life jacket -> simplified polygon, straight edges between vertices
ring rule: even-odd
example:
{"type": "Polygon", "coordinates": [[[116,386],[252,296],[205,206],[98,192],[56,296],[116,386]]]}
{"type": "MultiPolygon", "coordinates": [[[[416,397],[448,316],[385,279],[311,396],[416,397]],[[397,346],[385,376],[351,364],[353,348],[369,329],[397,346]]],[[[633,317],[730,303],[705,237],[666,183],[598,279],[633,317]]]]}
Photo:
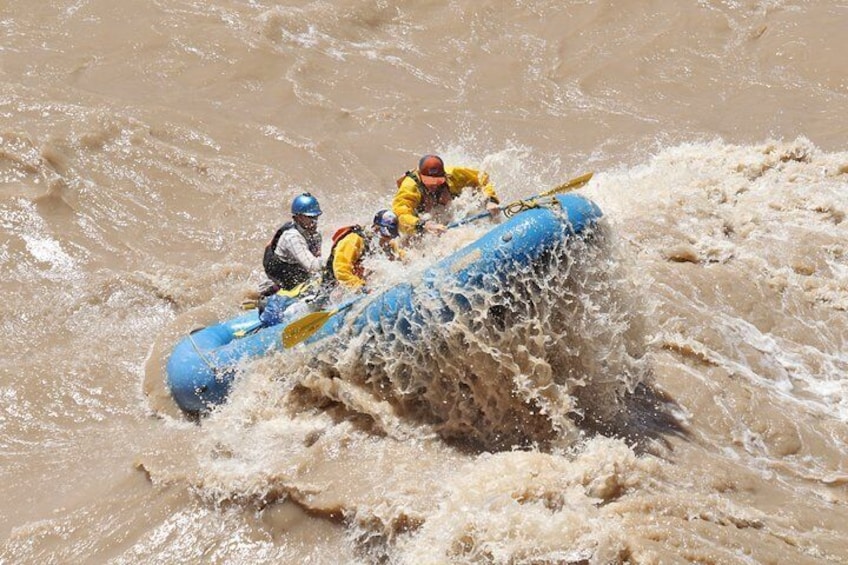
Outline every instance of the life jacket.
{"type": "MultiPolygon", "coordinates": [[[[281,226],[275,233],[269,243],[265,246],[263,258],[263,266],[267,276],[285,290],[289,290],[311,279],[311,273],[299,264],[286,261],[276,254],[275,250],[282,235],[285,231],[298,228],[292,220],[281,226]]],[[[311,253],[316,257],[320,256],[320,237],[305,237],[311,253]]]]}
{"type": "Polygon", "coordinates": [[[453,200],[456,196],[450,190],[446,183],[435,192],[428,190],[419,177],[414,171],[408,171],[396,181],[399,188],[406,178],[410,178],[414,181],[419,192],[420,198],[419,203],[416,207],[416,214],[420,214],[431,210],[437,205],[445,206],[453,200]]]}
{"type": "Polygon", "coordinates": [[[362,254],[353,267],[354,274],[360,278],[364,278],[364,269],[362,265],[362,258],[370,252],[370,239],[361,226],[357,225],[341,227],[332,235],[332,246],[322,274],[322,281],[325,286],[334,286],[337,282],[333,266],[336,248],[340,241],[350,233],[354,233],[362,237],[364,244],[364,249],[362,254]]]}

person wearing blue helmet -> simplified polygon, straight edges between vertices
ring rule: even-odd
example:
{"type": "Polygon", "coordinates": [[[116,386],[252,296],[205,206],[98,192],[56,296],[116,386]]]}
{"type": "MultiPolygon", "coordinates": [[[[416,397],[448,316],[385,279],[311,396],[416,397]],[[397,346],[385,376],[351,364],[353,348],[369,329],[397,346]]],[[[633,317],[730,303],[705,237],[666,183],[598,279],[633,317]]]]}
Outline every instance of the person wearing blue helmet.
{"type": "Polygon", "coordinates": [[[287,222],[278,229],[264,250],[263,265],[266,274],[272,283],[261,294],[266,295],[273,294],[280,290],[291,290],[309,281],[315,274],[320,273],[323,264],[321,256],[322,237],[317,229],[318,219],[322,212],[318,201],[311,193],[306,192],[297,196],[293,201],[291,207],[292,221],[287,222]]]}
{"type": "Polygon", "coordinates": [[[384,209],[376,212],[370,230],[358,225],[343,227],[336,231],[333,237],[333,244],[323,272],[323,283],[326,291],[339,285],[348,290],[364,291],[368,272],[363,265],[363,259],[380,250],[391,260],[403,259],[403,255],[395,240],[399,234],[398,218],[392,211],[384,209]]]}

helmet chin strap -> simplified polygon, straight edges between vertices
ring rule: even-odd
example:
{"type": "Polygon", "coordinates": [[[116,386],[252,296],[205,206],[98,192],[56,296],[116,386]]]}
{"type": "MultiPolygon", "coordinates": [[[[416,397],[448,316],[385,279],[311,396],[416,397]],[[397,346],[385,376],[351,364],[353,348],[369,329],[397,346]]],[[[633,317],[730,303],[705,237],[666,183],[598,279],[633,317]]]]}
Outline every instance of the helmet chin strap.
{"type": "Polygon", "coordinates": [[[316,231],[318,221],[317,217],[312,217],[305,215],[301,214],[297,214],[292,217],[298,225],[308,231],[316,231]]]}

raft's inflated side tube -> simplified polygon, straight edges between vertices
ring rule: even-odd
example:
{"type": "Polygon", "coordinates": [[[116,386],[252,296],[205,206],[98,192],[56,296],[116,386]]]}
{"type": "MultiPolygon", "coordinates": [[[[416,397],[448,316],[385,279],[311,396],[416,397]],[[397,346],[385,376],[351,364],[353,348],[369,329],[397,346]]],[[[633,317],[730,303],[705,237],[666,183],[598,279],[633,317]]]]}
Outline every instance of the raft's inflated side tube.
{"type": "Polygon", "coordinates": [[[258,313],[253,311],[227,321],[194,331],[177,344],[168,360],[167,367],[167,380],[172,396],[182,410],[191,413],[206,412],[213,406],[225,402],[236,366],[242,359],[261,356],[276,348],[280,339],[280,327],[274,326],[263,328],[242,338],[235,338],[239,332],[254,328],[259,324],[258,313]]]}
{"type": "MultiPolygon", "coordinates": [[[[497,288],[511,272],[534,263],[547,251],[571,235],[580,233],[601,217],[602,213],[594,203],[578,195],[567,194],[556,196],[561,208],[541,207],[524,211],[494,228],[478,240],[444,259],[425,271],[420,283],[397,285],[375,296],[366,296],[361,299],[365,307],[347,309],[330,318],[324,326],[304,343],[313,344],[337,333],[344,326],[346,318],[352,318],[351,335],[357,335],[368,326],[374,331],[400,332],[413,340],[425,322],[418,304],[426,302],[427,308],[443,321],[450,320],[454,313],[441,296],[440,289],[450,289],[452,305],[462,305],[463,297],[455,291],[463,289],[497,288]]],[[[238,332],[255,327],[259,322],[256,311],[207,327],[192,333],[177,344],[167,363],[167,381],[173,397],[182,410],[191,413],[202,413],[225,401],[238,364],[242,359],[258,357],[283,348],[280,335],[285,324],[266,327],[238,339],[238,332]]]]}
{"type": "MultiPolygon", "coordinates": [[[[509,273],[533,263],[554,246],[574,234],[581,233],[602,216],[601,210],[590,200],[575,194],[557,195],[560,208],[541,207],[524,211],[494,228],[475,242],[459,250],[426,270],[421,283],[414,286],[409,284],[397,285],[371,299],[359,314],[349,314],[350,310],[338,314],[331,319],[305,343],[313,343],[334,334],[344,325],[345,319],[353,316],[352,335],[358,334],[367,326],[378,332],[382,327],[401,332],[406,338],[415,338],[416,329],[426,324],[417,305],[419,300],[426,300],[431,311],[439,309],[439,302],[442,302],[441,312],[435,317],[441,322],[450,321],[454,311],[444,303],[441,296],[441,289],[466,289],[495,287],[504,282],[509,273]]],[[[455,293],[451,298],[454,305],[461,304],[463,297],[455,293]]]]}

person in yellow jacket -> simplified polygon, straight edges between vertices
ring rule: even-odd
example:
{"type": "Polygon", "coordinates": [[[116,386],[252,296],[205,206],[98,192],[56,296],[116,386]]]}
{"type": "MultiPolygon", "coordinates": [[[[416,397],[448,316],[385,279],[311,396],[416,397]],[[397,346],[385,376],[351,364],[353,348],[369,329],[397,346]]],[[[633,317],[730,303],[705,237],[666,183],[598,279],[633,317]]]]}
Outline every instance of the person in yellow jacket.
{"type": "Polygon", "coordinates": [[[424,232],[439,234],[447,230],[446,226],[431,219],[426,220],[419,217],[424,213],[430,213],[444,208],[467,188],[481,191],[487,198],[487,209],[494,217],[500,212],[498,196],[486,173],[463,167],[446,167],[440,156],[430,154],[422,157],[415,171],[409,171],[397,181],[398,189],[393,200],[392,209],[399,219],[401,232],[405,234],[414,234],[424,232]]]}
{"type": "Polygon", "coordinates": [[[358,225],[342,227],[333,234],[333,244],[323,274],[323,284],[329,291],[338,284],[348,290],[365,290],[367,273],[362,263],[366,256],[381,250],[392,260],[403,259],[403,254],[395,239],[399,236],[397,216],[391,210],[379,210],[375,216],[369,231],[358,225]]]}

